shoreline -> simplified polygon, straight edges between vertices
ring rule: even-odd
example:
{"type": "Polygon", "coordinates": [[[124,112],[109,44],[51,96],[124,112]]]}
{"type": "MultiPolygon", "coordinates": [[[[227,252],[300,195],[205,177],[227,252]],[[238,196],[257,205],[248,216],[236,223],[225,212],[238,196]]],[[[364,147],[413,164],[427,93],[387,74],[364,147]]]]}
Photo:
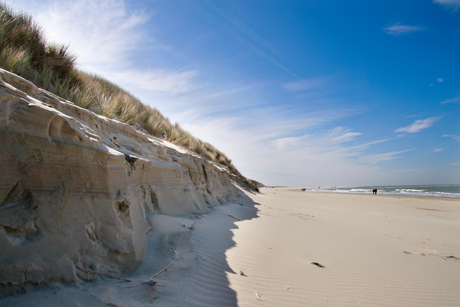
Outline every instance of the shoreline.
{"type": "MultiPolygon", "coordinates": [[[[280,187],[276,189],[283,189],[293,191],[297,191],[315,193],[324,193],[341,194],[364,195],[375,195],[371,192],[359,192],[347,190],[335,190],[340,189],[351,188],[349,187],[321,187],[318,192],[318,188],[312,187],[280,187]]],[[[383,196],[387,195],[394,196],[401,196],[418,197],[441,198],[454,198],[460,199],[460,193],[455,193],[457,194],[451,196],[441,195],[440,196],[436,195],[423,195],[417,194],[397,193],[387,192],[379,190],[376,195],[383,196]]],[[[266,188],[272,189],[270,186],[266,188]]]]}
{"type": "MultiPolygon", "coordinates": [[[[379,194],[375,195],[368,193],[358,193],[342,192],[344,193],[338,192],[318,192],[314,191],[316,192],[308,192],[308,193],[329,194],[351,195],[356,196],[363,196],[384,197],[393,197],[397,198],[404,197],[419,199],[436,199],[449,201],[460,201],[460,197],[454,196],[450,197],[446,196],[427,196],[421,195],[391,194],[379,194]]],[[[304,191],[298,191],[301,192],[306,192],[304,191]]]]}

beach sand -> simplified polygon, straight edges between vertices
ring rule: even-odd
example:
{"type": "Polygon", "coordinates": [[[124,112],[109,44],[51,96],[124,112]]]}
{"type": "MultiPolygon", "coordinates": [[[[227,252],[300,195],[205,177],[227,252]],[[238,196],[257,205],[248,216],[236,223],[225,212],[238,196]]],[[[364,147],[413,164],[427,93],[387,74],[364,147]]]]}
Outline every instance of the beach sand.
{"type": "Polygon", "coordinates": [[[273,306],[460,306],[460,260],[454,257],[460,257],[460,199],[410,197],[375,195],[358,195],[327,193],[312,193],[289,189],[263,189],[261,194],[252,198],[258,203],[258,218],[237,223],[238,229],[233,230],[236,247],[226,251],[229,265],[235,271],[243,270],[247,278],[234,274],[229,274],[230,287],[236,291],[239,306],[261,305],[255,298],[256,290],[264,303],[273,306]],[[320,269],[314,262],[324,266],[320,269]]]}
{"type": "Polygon", "coordinates": [[[460,306],[460,200],[456,198],[423,197],[302,192],[299,188],[262,188],[260,194],[245,192],[235,202],[215,208],[208,214],[176,217],[158,215],[150,216],[150,222],[154,228],[148,240],[147,253],[143,263],[133,275],[126,277],[133,281],[127,282],[103,277],[95,282],[71,286],[49,285],[37,291],[0,300],[2,306],[23,306],[31,303],[35,306],[59,305],[64,306],[211,306],[460,306]],[[172,263],[170,267],[154,278],[159,286],[150,287],[145,281],[172,263]]]}

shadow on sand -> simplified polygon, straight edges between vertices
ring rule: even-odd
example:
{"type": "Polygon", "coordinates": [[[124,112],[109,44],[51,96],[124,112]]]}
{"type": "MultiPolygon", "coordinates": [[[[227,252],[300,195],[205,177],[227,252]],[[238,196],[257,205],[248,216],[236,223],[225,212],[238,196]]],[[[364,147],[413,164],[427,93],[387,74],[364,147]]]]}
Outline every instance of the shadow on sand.
{"type": "Polygon", "coordinates": [[[246,193],[239,197],[237,202],[214,208],[212,212],[202,216],[198,215],[193,226],[189,239],[190,244],[186,244],[187,238],[183,237],[170,238],[171,251],[174,255],[175,269],[159,276],[158,281],[166,286],[159,291],[155,304],[159,306],[237,306],[237,294],[230,286],[227,274],[240,274],[229,267],[226,257],[226,251],[236,246],[233,236],[232,229],[238,229],[238,223],[258,217],[256,204],[246,193]],[[178,245],[172,242],[182,241],[178,245]]]}
{"type": "Polygon", "coordinates": [[[108,306],[237,306],[237,294],[230,286],[227,274],[238,274],[229,267],[225,252],[235,246],[232,229],[238,229],[238,223],[258,217],[256,204],[249,196],[250,192],[241,192],[236,201],[213,209],[210,213],[176,217],[154,214],[148,217],[153,229],[148,238],[144,261],[131,276],[124,276],[132,281],[128,282],[99,276],[94,282],[66,286],[58,284],[50,284],[25,295],[19,295],[2,299],[0,305],[5,306],[108,306]],[[153,279],[159,286],[152,286],[147,282],[160,271],[162,272],[153,279]],[[173,263],[167,270],[161,270],[173,263]]]}

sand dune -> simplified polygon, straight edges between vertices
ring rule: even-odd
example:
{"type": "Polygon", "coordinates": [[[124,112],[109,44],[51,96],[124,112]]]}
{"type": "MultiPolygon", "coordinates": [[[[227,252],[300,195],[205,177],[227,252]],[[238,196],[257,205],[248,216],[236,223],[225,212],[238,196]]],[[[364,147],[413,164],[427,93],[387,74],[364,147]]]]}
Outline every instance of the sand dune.
{"type": "Polygon", "coordinates": [[[233,181],[238,179],[222,166],[211,163],[196,154],[163,139],[151,136],[128,125],[93,113],[37,87],[28,81],[0,68],[0,252],[0,297],[28,290],[51,282],[74,283],[95,278],[79,268],[95,270],[119,276],[133,273],[142,261],[147,234],[153,226],[149,225],[146,217],[152,213],[172,216],[206,212],[233,199],[237,192],[233,181]]]}
{"type": "Polygon", "coordinates": [[[433,198],[300,192],[300,190],[264,188],[259,195],[241,191],[238,201],[216,208],[209,214],[174,217],[153,214],[148,218],[154,230],[149,237],[146,256],[143,263],[127,282],[105,278],[75,287],[50,287],[25,295],[2,299],[2,306],[22,305],[32,301],[38,306],[58,304],[65,306],[103,306],[109,303],[118,306],[365,306],[460,306],[460,248],[458,237],[460,230],[460,200],[453,198],[433,198]],[[150,287],[144,282],[172,262],[172,266],[154,278],[161,286],[150,287]]]}

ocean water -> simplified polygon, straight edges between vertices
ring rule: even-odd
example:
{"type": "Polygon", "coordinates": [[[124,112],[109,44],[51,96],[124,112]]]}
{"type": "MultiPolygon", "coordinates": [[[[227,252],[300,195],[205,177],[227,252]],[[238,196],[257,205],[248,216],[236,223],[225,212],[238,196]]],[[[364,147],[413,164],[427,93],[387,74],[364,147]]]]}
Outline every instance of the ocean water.
{"type": "Polygon", "coordinates": [[[375,187],[378,191],[378,194],[401,195],[423,196],[440,197],[460,197],[460,185],[402,185],[400,186],[368,186],[346,187],[332,188],[328,188],[310,189],[305,191],[310,192],[323,192],[342,193],[365,194],[372,194],[372,191],[375,187]]]}

